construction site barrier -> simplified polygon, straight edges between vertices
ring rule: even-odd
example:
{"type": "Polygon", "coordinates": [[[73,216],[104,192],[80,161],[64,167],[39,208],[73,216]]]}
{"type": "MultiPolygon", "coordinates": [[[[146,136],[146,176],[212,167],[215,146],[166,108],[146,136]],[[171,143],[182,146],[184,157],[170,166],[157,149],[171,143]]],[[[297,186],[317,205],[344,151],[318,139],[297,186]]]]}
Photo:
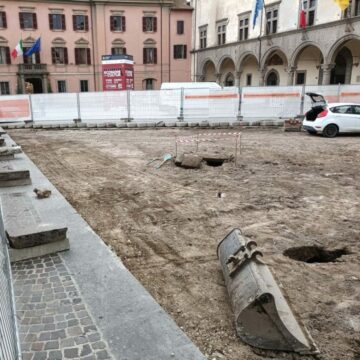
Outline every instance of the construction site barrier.
{"type": "Polygon", "coordinates": [[[249,87],[240,88],[232,87],[217,89],[190,89],[106,92],[42,94],[5,96],[0,96],[0,122],[21,122],[25,121],[42,122],[72,122],[76,119],[86,122],[132,121],[143,122],[156,122],[160,120],[166,122],[182,121],[195,122],[206,120],[210,122],[226,121],[231,122],[243,119],[249,121],[289,118],[304,114],[311,106],[310,98],[305,93],[314,92],[323,94],[328,102],[351,102],[360,103],[360,85],[331,85],[327,86],[295,86],[249,87]]]}

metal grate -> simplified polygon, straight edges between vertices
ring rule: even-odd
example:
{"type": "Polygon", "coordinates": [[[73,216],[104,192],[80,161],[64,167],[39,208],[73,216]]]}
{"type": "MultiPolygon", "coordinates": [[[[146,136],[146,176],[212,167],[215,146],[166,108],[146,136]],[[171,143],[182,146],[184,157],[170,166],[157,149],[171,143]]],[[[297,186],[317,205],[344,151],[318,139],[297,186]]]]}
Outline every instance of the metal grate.
{"type": "Polygon", "coordinates": [[[21,360],[21,353],[19,339],[16,322],[14,293],[13,292],[11,270],[7,244],[7,240],[4,227],[1,205],[0,206],[0,360],[21,360]]]}

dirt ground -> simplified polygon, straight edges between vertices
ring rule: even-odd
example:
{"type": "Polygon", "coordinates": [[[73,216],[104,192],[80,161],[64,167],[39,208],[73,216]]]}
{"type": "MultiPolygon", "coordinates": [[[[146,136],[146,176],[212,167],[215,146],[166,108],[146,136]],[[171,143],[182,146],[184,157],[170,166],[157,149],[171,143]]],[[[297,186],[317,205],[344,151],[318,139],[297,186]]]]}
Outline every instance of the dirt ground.
{"type": "MultiPolygon", "coordinates": [[[[186,170],[169,163],[158,169],[147,162],[174,150],[174,136],[195,134],[197,130],[77,130],[52,131],[14,130],[9,133],[15,140],[91,226],[118,255],[130,270],[209,359],[243,360],[268,358],[293,359],[298,358],[291,354],[263,352],[249,347],[236,337],[233,316],[216,253],[217,243],[234,227],[240,227],[244,234],[257,241],[278,280],[286,291],[294,310],[298,313],[320,349],[319,359],[360,359],[360,136],[346,136],[330,139],[299,133],[284,133],[280,130],[244,130],[242,154],[238,166],[228,163],[220,167],[202,166],[201,170],[186,170]],[[304,245],[319,245],[330,249],[347,247],[349,254],[327,263],[308,263],[294,260],[282,255],[289,248],[304,245]]],[[[233,150],[233,141],[224,141],[218,146],[210,143],[200,145],[200,152],[229,152],[233,150]]],[[[190,145],[179,150],[194,150],[190,145]]]]}

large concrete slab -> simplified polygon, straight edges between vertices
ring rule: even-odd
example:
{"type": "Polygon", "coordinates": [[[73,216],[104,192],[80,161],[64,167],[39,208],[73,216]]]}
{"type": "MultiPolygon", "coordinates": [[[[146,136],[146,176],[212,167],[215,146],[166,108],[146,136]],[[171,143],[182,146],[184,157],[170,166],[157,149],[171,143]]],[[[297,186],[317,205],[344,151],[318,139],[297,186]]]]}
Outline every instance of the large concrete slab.
{"type": "Polygon", "coordinates": [[[15,192],[13,193],[1,194],[1,200],[4,220],[4,224],[10,246],[16,249],[22,249],[65,240],[67,230],[66,226],[61,226],[43,221],[31,200],[31,198],[35,195],[24,192],[15,192]]]}
{"type": "Polygon", "coordinates": [[[9,187],[23,185],[27,185],[31,184],[30,173],[28,170],[9,170],[3,171],[0,166],[0,187],[9,187]]]}
{"type": "MultiPolygon", "coordinates": [[[[43,221],[57,225],[65,223],[68,227],[68,237],[70,242],[71,250],[60,255],[78,285],[83,298],[89,310],[96,319],[97,325],[103,334],[109,345],[110,350],[114,355],[116,359],[139,360],[162,360],[167,359],[190,360],[205,360],[206,358],[179,328],[172,319],[150,295],[125,267],[120,260],[106,245],[39,170],[24,154],[20,154],[16,160],[31,171],[34,187],[45,188],[52,190],[52,196],[45,200],[38,200],[34,197],[30,197],[43,221]]],[[[16,191],[32,192],[32,186],[23,186],[16,191]]],[[[0,194],[7,194],[11,192],[12,188],[0,189],[0,194]]]]}

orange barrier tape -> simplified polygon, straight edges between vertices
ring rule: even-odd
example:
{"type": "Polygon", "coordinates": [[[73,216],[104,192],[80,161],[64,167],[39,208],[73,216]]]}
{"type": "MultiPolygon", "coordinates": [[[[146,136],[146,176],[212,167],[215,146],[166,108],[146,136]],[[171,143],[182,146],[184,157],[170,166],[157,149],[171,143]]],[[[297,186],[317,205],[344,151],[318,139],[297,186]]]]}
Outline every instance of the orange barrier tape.
{"type": "Polygon", "coordinates": [[[21,117],[28,117],[30,116],[29,107],[29,99],[2,100],[0,99],[0,119],[18,118],[21,117]]]}
{"type": "Polygon", "coordinates": [[[187,95],[186,94],[185,99],[214,99],[231,98],[238,98],[238,94],[223,94],[219,95],[187,95]]]}
{"type": "Polygon", "coordinates": [[[360,92],[343,92],[339,95],[341,96],[345,96],[343,97],[350,96],[360,96],[360,92]]]}
{"type": "Polygon", "coordinates": [[[265,93],[261,94],[244,94],[244,98],[259,97],[300,97],[300,93],[265,93]]]}

